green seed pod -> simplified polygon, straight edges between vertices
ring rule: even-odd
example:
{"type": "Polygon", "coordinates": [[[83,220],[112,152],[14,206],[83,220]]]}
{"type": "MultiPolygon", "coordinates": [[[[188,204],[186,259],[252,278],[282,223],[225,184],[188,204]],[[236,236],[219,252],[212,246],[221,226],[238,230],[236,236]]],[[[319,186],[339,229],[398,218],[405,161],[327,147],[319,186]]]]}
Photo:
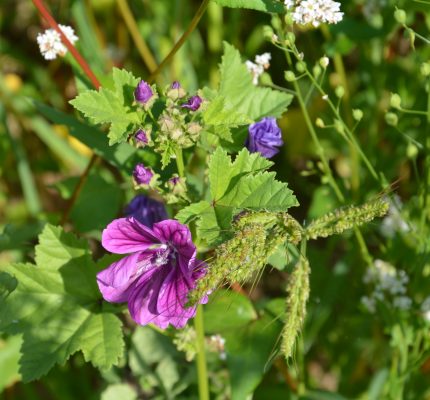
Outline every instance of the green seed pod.
{"type": "Polygon", "coordinates": [[[290,71],[285,71],[285,72],[284,76],[286,81],[288,82],[292,82],[296,80],[296,76],[295,76],[294,72],[290,71]]]}
{"type": "Polygon", "coordinates": [[[353,109],[352,112],[353,117],[356,121],[360,121],[363,117],[363,111],[359,109],[353,109]]]}
{"type": "Polygon", "coordinates": [[[300,61],[296,63],[295,67],[298,72],[302,73],[306,71],[306,64],[302,61],[300,61]]]}
{"type": "Polygon", "coordinates": [[[394,17],[398,23],[403,25],[406,24],[406,16],[407,18],[406,12],[402,9],[396,9],[394,13],[394,17]]]}
{"type": "Polygon", "coordinates": [[[401,109],[401,97],[396,93],[392,93],[390,99],[390,106],[397,109],[401,109]]]}
{"type": "Polygon", "coordinates": [[[385,120],[388,125],[393,126],[397,126],[398,122],[398,117],[395,113],[389,112],[385,114],[385,120]]]}
{"type": "Polygon", "coordinates": [[[342,98],[345,94],[345,90],[343,86],[339,85],[337,88],[336,86],[335,93],[338,98],[342,98]]]}
{"type": "Polygon", "coordinates": [[[430,63],[426,62],[421,64],[420,69],[421,74],[425,77],[428,77],[430,74],[430,63]]]}
{"type": "Polygon", "coordinates": [[[410,159],[415,159],[418,154],[419,151],[417,146],[411,142],[409,142],[407,146],[406,153],[407,157],[410,159]]]}

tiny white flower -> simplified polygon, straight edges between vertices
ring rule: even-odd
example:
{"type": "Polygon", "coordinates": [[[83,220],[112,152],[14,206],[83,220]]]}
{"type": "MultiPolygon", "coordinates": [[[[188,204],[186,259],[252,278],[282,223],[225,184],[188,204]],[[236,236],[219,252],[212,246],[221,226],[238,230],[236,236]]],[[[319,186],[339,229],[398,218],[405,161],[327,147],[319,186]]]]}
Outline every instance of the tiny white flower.
{"type": "Polygon", "coordinates": [[[287,9],[291,9],[295,4],[295,1],[293,0],[284,0],[284,5],[285,5],[287,9]]]}
{"type": "Polygon", "coordinates": [[[321,58],[319,62],[321,66],[321,67],[326,68],[327,68],[327,65],[328,67],[330,61],[328,57],[326,56],[325,56],[321,58]]]}
{"type": "Polygon", "coordinates": [[[263,66],[264,69],[266,69],[270,66],[271,54],[267,52],[260,55],[257,55],[255,58],[255,63],[258,65],[263,66]]]}
{"type": "Polygon", "coordinates": [[[410,309],[412,304],[412,300],[409,297],[405,296],[394,297],[393,303],[394,307],[398,308],[402,310],[408,310],[410,309]]]}
{"type": "Polygon", "coordinates": [[[366,309],[371,313],[374,313],[376,310],[376,303],[374,299],[367,296],[363,296],[361,299],[361,302],[366,309]]]}
{"type": "MultiPolygon", "coordinates": [[[[56,30],[52,29],[48,29],[43,33],[39,33],[37,36],[37,42],[39,46],[40,51],[43,57],[47,60],[51,60],[56,59],[57,55],[64,56],[67,52],[66,46],[62,43],[60,34],[56,30]]],[[[62,31],[70,42],[73,44],[79,39],[75,34],[72,27],[59,24],[59,26],[62,31]]]]}
{"type": "Polygon", "coordinates": [[[327,94],[326,94],[322,96],[322,99],[325,101],[329,100],[327,99],[329,98],[327,94]]]}
{"type": "Polygon", "coordinates": [[[403,218],[400,211],[403,205],[400,197],[396,195],[390,200],[390,204],[389,209],[387,214],[383,220],[380,228],[382,235],[388,238],[393,238],[397,232],[402,233],[406,233],[410,231],[410,228],[406,221],[403,218]]]}

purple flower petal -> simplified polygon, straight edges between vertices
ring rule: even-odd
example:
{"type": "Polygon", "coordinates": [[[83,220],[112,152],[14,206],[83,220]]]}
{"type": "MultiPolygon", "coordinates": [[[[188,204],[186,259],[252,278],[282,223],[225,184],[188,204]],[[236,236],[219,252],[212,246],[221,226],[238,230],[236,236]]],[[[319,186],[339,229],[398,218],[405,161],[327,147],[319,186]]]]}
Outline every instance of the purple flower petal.
{"type": "Polygon", "coordinates": [[[193,111],[194,111],[198,110],[202,102],[202,98],[200,96],[196,95],[197,96],[192,96],[188,101],[187,103],[181,105],[183,106],[180,107],[189,109],[193,111]]]}
{"type": "Polygon", "coordinates": [[[132,217],[117,219],[112,222],[103,230],[102,237],[102,244],[105,249],[113,253],[120,254],[126,254],[134,252],[138,252],[146,250],[155,244],[160,243],[159,239],[152,230],[142,224],[132,217]]]}
{"type": "Polygon", "coordinates": [[[145,104],[150,100],[153,95],[153,92],[151,86],[146,82],[142,80],[138,83],[138,84],[134,92],[134,94],[136,101],[140,103],[145,104]]]}
{"type": "Polygon", "coordinates": [[[278,147],[283,146],[282,133],[276,122],[276,118],[263,118],[263,119],[249,126],[249,134],[247,139],[245,145],[251,153],[254,152],[259,152],[263,157],[270,158],[277,154],[279,151],[278,147]]]}
{"type": "Polygon", "coordinates": [[[133,171],[133,177],[135,181],[138,185],[149,185],[154,174],[150,167],[145,167],[142,163],[138,163],[135,167],[133,171]]]}
{"type": "Polygon", "coordinates": [[[132,288],[132,284],[134,283],[133,278],[135,275],[138,268],[138,260],[140,256],[140,253],[134,253],[125,257],[124,257],[118,261],[113,263],[107,268],[97,274],[97,283],[104,299],[110,302],[124,302],[128,301],[129,295],[132,288]]]}
{"type": "MultiPolygon", "coordinates": [[[[186,324],[188,319],[195,315],[196,307],[185,307],[188,293],[196,286],[196,281],[206,273],[206,264],[196,259],[196,248],[192,241],[191,234],[187,226],[173,220],[165,220],[154,224],[153,230],[144,226],[133,217],[119,219],[112,222],[103,232],[102,243],[105,248],[116,253],[122,254],[130,252],[135,253],[114,263],[109,267],[98,274],[98,285],[106,301],[117,302],[127,301],[131,316],[138,323],[142,325],[153,323],[163,329],[171,325],[177,328],[181,328],[186,324]]],[[[207,302],[207,296],[203,297],[201,303],[207,302]]]]}

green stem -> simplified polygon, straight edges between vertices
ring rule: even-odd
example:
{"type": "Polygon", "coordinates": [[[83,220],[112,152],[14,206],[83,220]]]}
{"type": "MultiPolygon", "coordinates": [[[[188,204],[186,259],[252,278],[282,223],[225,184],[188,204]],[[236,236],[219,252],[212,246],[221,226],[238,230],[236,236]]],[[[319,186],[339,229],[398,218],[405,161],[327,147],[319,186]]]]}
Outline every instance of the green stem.
{"type": "Polygon", "coordinates": [[[126,25],[131,35],[139,53],[142,59],[146,65],[150,73],[154,72],[157,68],[157,63],[149,48],[140,33],[136,22],[126,0],[117,0],[118,7],[126,25]]]}
{"type": "MultiPolygon", "coordinates": [[[[293,81],[292,83],[304,118],[312,139],[316,147],[317,152],[323,164],[325,174],[328,178],[329,183],[339,200],[343,203],[345,199],[342,193],[333,176],[327,160],[325,154],[324,150],[320,142],[313,125],[306,107],[300,87],[297,82],[298,81],[293,81]]],[[[285,52],[288,63],[292,68],[292,60],[290,54],[287,52],[285,52]]]]}
{"type": "Polygon", "coordinates": [[[206,10],[209,4],[210,0],[203,0],[200,6],[187,29],[183,34],[175,45],[169,53],[164,59],[155,71],[151,73],[150,77],[148,79],[149,82],[152,82],[160,72],[165,66],[167,64],[171,61],[177,52],[182,46],[184,44],[188,37],[194,30],[197,26],[199,22],[206,10]]]}
{"type": "Polygon", "coordinates": [[[183,157],[182,148],[181,150],[180,148],[176,150],[176,163],[178,171],[178,173],[180,177],[184,177],[185,176],[184,174],[185,170],[183,157]]]}
{"type": "Polygon", "coordinates": [[[207,371],[205,349],[205,337],[203,317],[203,310],[202,305],[198,304],[196,315],[194,320],[194,324],[197,336],[197,352],[196,359],[198,379],[199,400],[210,400],[209,391],[208,376],[207,371]]]}

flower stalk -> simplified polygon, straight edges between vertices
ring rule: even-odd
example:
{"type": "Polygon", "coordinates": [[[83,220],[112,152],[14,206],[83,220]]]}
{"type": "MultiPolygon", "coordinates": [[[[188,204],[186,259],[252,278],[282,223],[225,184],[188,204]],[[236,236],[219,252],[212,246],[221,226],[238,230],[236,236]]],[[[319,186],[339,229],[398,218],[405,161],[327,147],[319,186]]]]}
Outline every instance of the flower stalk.
{"type": "Polygon", "coordinates": [[[198,379],[199,400],[210,400],[207,369],[205,349],[205,336],[203,314],[203,307],[200,305],[198,305],[196,315],[194,319],[194,326],[196,331],[197,337],[197,349],[196,360],[198,379]]]}

